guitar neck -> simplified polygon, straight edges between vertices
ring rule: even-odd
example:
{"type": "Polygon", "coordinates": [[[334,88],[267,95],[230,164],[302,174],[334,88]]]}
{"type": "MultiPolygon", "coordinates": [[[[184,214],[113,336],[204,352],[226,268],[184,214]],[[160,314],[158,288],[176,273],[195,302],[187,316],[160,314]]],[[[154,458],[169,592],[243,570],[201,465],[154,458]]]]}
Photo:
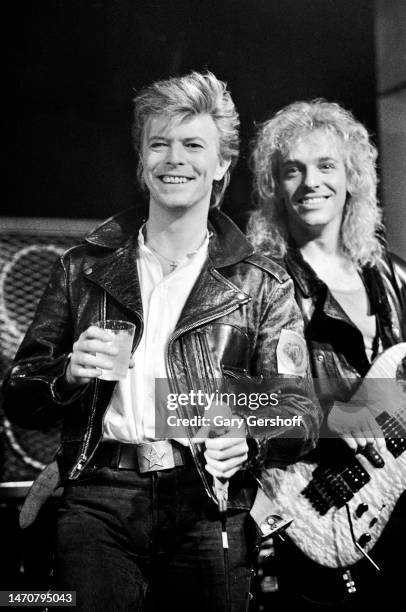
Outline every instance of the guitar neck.
{"type": "Polygon", "coordinates": [[[385,411],[375,418],[381,428],[385,438],[387,447],[390,453],[396,458],[402,454],[406,449],[406,425],[402,414],[392,415],[385,411]]]}

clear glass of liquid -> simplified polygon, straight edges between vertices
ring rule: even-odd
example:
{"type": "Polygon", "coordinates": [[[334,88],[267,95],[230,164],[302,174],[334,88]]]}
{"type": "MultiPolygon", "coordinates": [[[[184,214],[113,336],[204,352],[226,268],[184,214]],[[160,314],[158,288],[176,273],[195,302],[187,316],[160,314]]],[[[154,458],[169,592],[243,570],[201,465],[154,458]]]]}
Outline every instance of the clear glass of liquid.
{"type": "Polygon", "coordinates": [[[95,324],[110,334],[113,346],[118,348],[118,354],[114,356],[109,356],[113,363],[113,369],[109,370],[103,370],[99,378],[100,380],[116,381],[125,379],[127,375],[135,330],[135,325],[130,322],[119,320],[111,320],[97,321],[95,324]]]}

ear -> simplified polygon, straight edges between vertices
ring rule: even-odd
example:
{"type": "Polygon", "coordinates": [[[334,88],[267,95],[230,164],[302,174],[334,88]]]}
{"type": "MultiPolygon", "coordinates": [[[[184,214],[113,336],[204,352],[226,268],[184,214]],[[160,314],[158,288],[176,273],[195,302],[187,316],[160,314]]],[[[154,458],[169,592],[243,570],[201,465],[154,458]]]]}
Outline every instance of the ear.
{"type": "Polygon", "coordinates": [[[219,159],[214,175],[214,180],[218,181],[222,180],[225,174],[230,166],[231,162],[231,160],[224,160],[220,158],[219,159]]]}

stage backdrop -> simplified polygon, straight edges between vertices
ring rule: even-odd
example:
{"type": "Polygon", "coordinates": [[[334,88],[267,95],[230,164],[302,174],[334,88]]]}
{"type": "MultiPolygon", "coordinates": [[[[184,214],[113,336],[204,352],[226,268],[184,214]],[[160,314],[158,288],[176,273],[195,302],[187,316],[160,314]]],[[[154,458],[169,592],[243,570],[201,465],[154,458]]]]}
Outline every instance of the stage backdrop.
{"type": "MultiPolygon", "coordinates": [[[[39,300],[47,282],[56,258],[68,248],[81,241],[86,232],[97,224],[98,220],[83,220],[77,221],[61,219],[0,218],[0,382],[2,382],[17,349],[33,317],[39,300]]],[[[45,464],[51,460],[59,444],[59,427],[54,427],[45,432],[26,430],[11,424],[5,416],[0,406],[0,465],[0,482],[14,482],[31,480],[45,464]]]]}

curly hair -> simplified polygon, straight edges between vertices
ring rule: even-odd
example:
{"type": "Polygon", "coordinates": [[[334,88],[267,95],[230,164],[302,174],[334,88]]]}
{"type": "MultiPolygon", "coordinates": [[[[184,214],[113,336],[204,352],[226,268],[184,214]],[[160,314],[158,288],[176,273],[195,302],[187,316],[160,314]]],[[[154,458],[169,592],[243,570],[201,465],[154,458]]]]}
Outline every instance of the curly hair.
{"type": "Polygon", "coordinates": [[[139,157],[137,176],[141,186],[145,187],[143,179],[143,169],[141,151],[145,127],[151,116],[163,115],[168,118],[168,122],[175,121],[183,121],[200,114],[209,114],[216,125],[219,136],[219,154],[222,161],[231,161],[230,166],[221,181],[214,181],[210,204],[211,208],[219,208],[225,191],[229,183],[231,171],[236,165],[239,154],[239,117],[232,99],[225,82],[219,80],[210,72],[203,73],[193,72],[181,77],[175,77],[153,83],[141,91],[134,99],[134,120],[132,129],[133,143],[139,157]]]}
{"type": "Polygon", "coordinates": [[[337,104],[320,99],[307,102],[295,102],[278,111],[272,118],[259,125],[251,157],[251,165],[254,176],[254,196],[259,208],[252,214],[247,229],[249,237],[256,247],[275,257],[283,257],[286,251],[288,238],[287,217],[284,205],[277,192],[279,167],[278,161],[281,155],[285,155],[292,144],[301,136],[312,131],[320,129],[335,135],[342,142],[348,194],[341,225],[340,243],[342,251],[358,266],[376,263],[383,249],[378,235],[382,228],[381,220],[382,216],[376,197],[377,178],[376,169],[377,149],[372,143],[365,127],[355,119],[352,113],[337,104]]]}

